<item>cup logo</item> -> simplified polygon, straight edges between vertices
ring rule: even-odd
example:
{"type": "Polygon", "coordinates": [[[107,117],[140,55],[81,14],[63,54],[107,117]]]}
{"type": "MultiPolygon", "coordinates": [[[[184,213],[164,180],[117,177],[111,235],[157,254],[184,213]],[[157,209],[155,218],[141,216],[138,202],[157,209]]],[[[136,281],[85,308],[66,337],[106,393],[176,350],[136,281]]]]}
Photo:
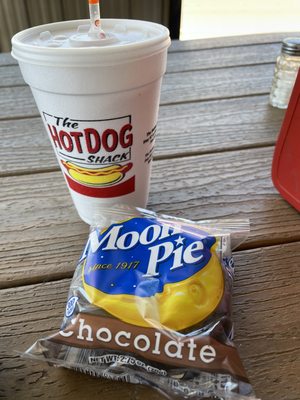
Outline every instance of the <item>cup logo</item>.
{"type": "Polygon", "coordinates": [[[120,196],[134,192],[135,188],[135,178],[133,164],[131,160],[131,154],[133,142],[133,137],[131,121],[131,116],[126,116],[112,119],[100,120],[76,120],[68,117],[54,116],[47,113],[43,112],[44,121],[50,137],[53,146],[58,158],[65,177],[70,188],[77,192],[91,197],[106,198],[120,196]]]}
{"type": "Polygon", "coordinates": [[[122,166],[118,164],[112,165],[108,167],[104,167],[96,169],[83,168],[73,163],[67,161],[61,160],[62,164],[66,169],[71,177],[76,181],[80,183],[97,187],[102,187],[109,186],[113,184],[117,183],[123,179],[127,171],[131,169],[133,163],[128,163],[122,166]]]}

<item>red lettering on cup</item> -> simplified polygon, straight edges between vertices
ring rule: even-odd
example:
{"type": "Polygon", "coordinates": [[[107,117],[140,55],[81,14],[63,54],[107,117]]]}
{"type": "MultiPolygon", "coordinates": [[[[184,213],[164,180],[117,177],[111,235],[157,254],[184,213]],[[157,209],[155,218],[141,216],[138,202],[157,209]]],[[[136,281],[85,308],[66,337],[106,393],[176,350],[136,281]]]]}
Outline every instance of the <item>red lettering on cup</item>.
{"type": "Polygon", "coordinates": [[[132,125],[128,123],[121,128],[120,132],[120,136],[119,141],[120,139],[120,145],[124,148],[126,148],[132,146],[133,142],[133,136],[131,132],[132,129],[132,125]],[[128,133],[126,132],[130,132],[131,133],[128,133]]]}
{"type": "Polygon", "coordinates": [[[112,152],[117,148],[118,144],[118,133],[113,129],[107,129],[103,132],[102,137],[102,145],[106,152],[112,152]],[[111,144],[109,143],[110,141],[111,143],[111,144]]]}
{"type": "Polygon", "coordinates": [[[101,147],[100,135],[99,135],[98,131],[92,128],[88,128],[84,129],[86,143],[88,152],[92,154],[98,153],[101,147]]]}
{"type": "Polygon", "coordinates": [[[66,132],[62,130],[60,130],[59,134],[59,138],[62,146],[65,150],[69,152],[73,151],[73,142],[69,134],[66,132]]]}
{"type": "Polygon", "coordinates": [[[47,127],[48,125],[49,132],[53,142],[55,146],[55,147],[59,147],[61,150],[62,148],[58,135],[57,131],[55,126],[53,126],[51,127],[48,123],[47,127]]]}
{"type": "Polygon", "coordinates": [[[80,138],[83,137],[83,133],[81,132],[70,132],[70,136],[74,138],[76,148],[79,153],[83,153],[82,147],[81,145],[80,138]]]}

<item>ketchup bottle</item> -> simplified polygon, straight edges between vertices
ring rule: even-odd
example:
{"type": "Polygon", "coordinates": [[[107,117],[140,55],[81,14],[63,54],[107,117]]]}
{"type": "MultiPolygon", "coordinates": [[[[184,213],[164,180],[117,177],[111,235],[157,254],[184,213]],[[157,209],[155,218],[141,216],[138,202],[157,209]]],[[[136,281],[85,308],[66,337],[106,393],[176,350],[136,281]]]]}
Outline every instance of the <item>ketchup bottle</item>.
{"type": "Polygon", "coordinates": [[[274,185],[282,196],[294,207],[300,212],[300,75],[299,71],[281,129],[276,145],[273,159],[272,170],[272,178],[274,185]]]}

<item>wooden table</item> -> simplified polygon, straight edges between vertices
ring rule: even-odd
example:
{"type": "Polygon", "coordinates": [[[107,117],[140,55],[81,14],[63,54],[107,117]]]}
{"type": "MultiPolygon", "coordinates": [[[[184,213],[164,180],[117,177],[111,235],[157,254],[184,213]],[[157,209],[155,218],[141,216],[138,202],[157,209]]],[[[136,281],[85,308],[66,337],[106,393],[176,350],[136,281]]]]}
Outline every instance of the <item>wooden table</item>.
{"type": "MultiPolygon", "coordinates": [[[[192,219],[248,217],[252,221],[249,239],[235,252],[236,274],[234,297],[234,318],[236,325],[236,343],[258,396],[265,400],[300,400],[300,315],[299,311],[300,267],[300,214],[281,198],[271,184],[270,171],[275,140],[285,112],[269,107],[268,99],[275,59],[285,34],[261,35],[173,43],[168,57],[168,69],[163,85],[149,208],[154,210],[192,219]]],[[[51,368],[46,365],[21,359],[17,352],[22,352],[38,338],[58,329],[63,314],[70,279],[88,234],[88,226],[79,220],[55,159],[29,88],[25,85],[15,61],[7,54],[1,54],[0,61],[1,212],[0,325],[0,399],[87,399],[92,398],[134,400],[145,398],[153,400],[161,399],[160,395],[147,388],[94,379],[68,370],[51,368]]]]}

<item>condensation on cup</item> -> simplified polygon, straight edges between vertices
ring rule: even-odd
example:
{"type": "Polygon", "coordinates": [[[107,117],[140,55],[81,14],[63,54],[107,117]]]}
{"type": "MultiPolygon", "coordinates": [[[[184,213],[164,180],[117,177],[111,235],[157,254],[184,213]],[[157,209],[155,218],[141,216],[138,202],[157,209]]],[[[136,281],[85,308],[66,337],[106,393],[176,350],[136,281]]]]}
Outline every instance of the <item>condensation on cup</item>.
{"type": "Polygon", "coordinates": [[[89,224],[95,223],[102,207],[121,203],[136,206],[144,207],[148,199],[151,166],[156,130],[162,76],[166,69],[167,50],[170,43],[169,30],[161,25],[144,21],[131,20],[103,19],[102,26],[106,36],[100,40],[91,38],[87,33],[89,29],[89,21],[85,20],[62,22],[39,26],[17,33],[12,40],[12,56],[18,60],[24,79],[30,86],[76,208],[81,218],[89,224]]]}

